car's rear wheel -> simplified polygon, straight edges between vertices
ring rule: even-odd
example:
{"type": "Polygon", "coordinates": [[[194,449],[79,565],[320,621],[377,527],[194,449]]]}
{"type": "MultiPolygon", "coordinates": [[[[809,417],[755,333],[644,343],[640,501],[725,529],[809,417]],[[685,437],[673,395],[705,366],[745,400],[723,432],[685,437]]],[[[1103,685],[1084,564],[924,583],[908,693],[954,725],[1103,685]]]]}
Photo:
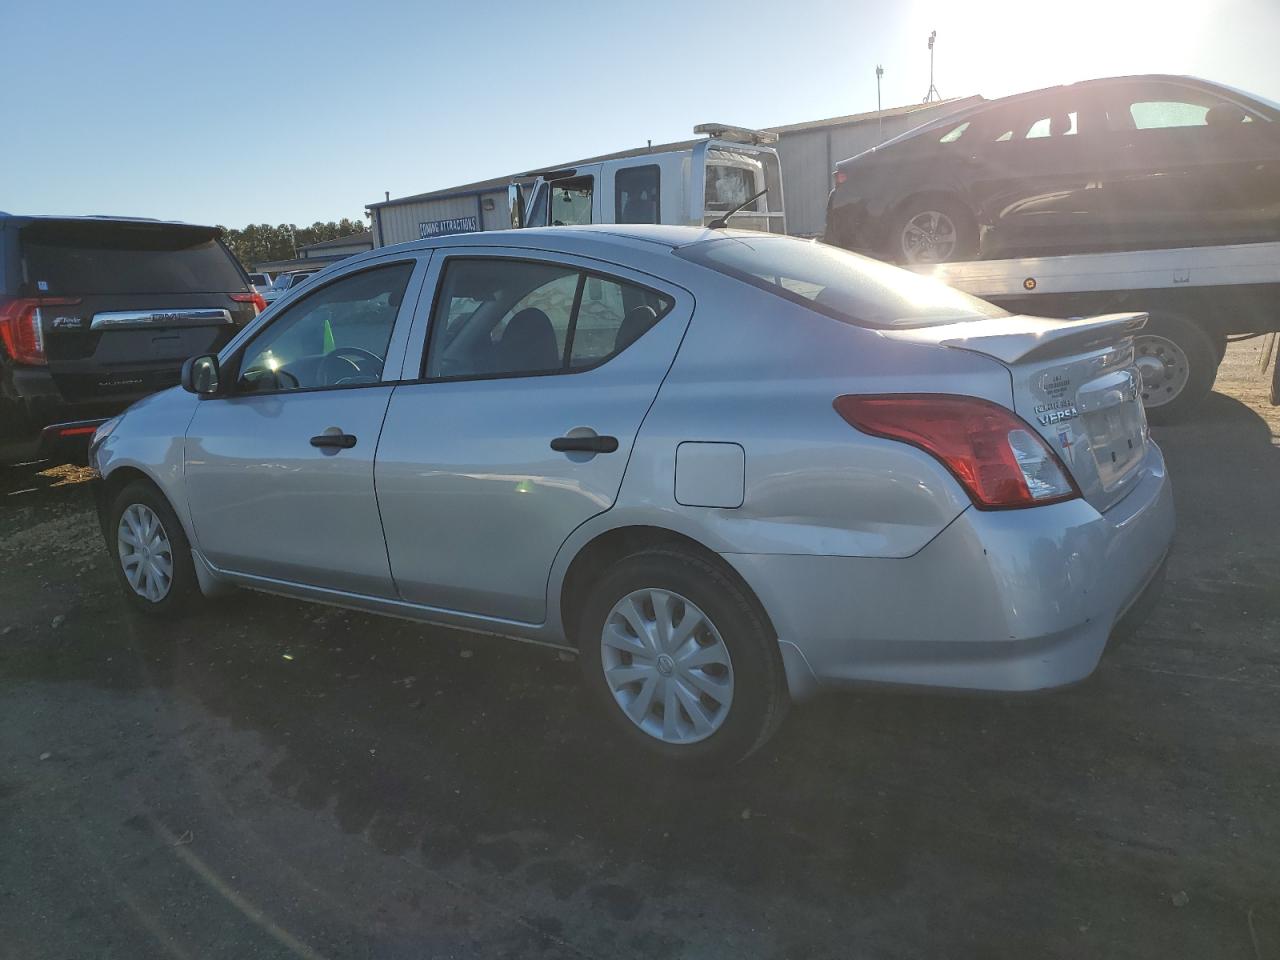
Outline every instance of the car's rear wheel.
{"type": "Polygon", "coordinates": [[[684,548],[653,548],[624,558],[606,571],[589,593],[579,626],[580,661],[589,692],[616,732],[627,741],[651,753],[682,764],[711,767],[744,759],[772,736],[790,703],[777,643],[756,604],[739,583],[713,563],[684,548]]]}
{"type": "Polygon", "coordinates": [[[180,522],[166,500],[154,486],[141,480],[127,484],[112,500],[105,531],[114,556],[116,573],[126,598],[134,608],[153,615],[174,615],[182,611],[198,593],[198,585],[188,542],[180,522]]]}
{"type": "Polygon", "coordinates": [[[1221,357],[1213,340],[1200,326],[1177,314],[1152,315],[1147,326],[1134,338],[1135,360],[1142,377],[1142,397],[1149,421],[1158,424],[1170,424],[1185,418],[1202,402],[1212,388],[1221,357]]]}
{"type": "Polygon", "coordinates": [[[948,197],[926,196],[906,202],[889,222],[886,237],[888,258],[896,262],[911,265],[960,261],[973,258],[979,251],[979,229],[976,219],[963,203],[948,197]]]}

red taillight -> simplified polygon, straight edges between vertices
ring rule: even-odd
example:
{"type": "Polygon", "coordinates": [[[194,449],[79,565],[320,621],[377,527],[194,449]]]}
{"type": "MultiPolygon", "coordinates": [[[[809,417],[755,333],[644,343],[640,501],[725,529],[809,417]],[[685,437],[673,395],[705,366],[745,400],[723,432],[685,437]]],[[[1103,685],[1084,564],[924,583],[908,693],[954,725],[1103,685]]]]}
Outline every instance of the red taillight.
{"type": "Polygon", "coordinates": [[[255,309],[255,316],[265,311],[267,304],[262,296],[259,292],[255,291],[250,293],[234,293],[230,295],[232,300],[243,303],[251,303],[255,309]]]}
{"type": "Polygon", "coordinates": [[[1031,426],[1005,407],[979,398],[940,394],[892,394],[838,397],[833,405],[842,418],[862,432],[910,444],[934,456],[956,477],[979,509],[1019,508],[1059,502],[1080,496],[1079,491],[1060,459],[1035,432],[1031,426]]]}
{"type": "Polygon", "coordinates": [[[41,308],[52,306],[72,305],[80,303],[79,298],[0,298],[0,343],[14,362],[29,365],[47,365],[42,324],[41,308]]]}
{"type": "Polygon", "coordinates": [[[847,182],[848,178],[847,174],[844,170],[836,169],[833,174],[833,185],[837,187],[847,182]]]}

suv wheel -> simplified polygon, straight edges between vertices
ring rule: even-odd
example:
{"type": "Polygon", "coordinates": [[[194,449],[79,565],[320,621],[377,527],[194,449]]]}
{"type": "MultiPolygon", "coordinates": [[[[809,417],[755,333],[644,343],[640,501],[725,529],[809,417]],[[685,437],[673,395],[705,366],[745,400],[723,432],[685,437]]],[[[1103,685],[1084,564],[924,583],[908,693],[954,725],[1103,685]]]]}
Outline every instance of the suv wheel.
{"type": "Polygon", "coordinates": [[[108,546],[116,560],[115,569],[127,599],[135,608],[154,615],[172,615],[181,611],[199,591],[189,545],[181,524],[165,499],[152,484],[136,480],[122,489],[113,500],[109,511],[106,531],[108,546]]]}
{"type": "Polygon", "coordinates": [[[681,764],[710,766],[740,761],[757,749],[772,735],[790,704],[777,643],[751,600],[734,580],[700,556],[678,548],[655,548],[624,558],[607,571],[591,590],[579,625],[579,658],[589,691],[618,734],[646,751],[681,764]]]}

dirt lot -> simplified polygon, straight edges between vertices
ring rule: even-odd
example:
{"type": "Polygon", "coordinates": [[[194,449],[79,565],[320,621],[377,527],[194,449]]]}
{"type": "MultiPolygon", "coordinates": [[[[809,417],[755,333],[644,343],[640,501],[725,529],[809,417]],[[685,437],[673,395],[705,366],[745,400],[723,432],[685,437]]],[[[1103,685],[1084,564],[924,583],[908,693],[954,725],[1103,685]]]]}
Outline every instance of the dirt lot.
{"type": "Polygon", "coordinates": [[[594,735],[575,682],[577,666],[545,650],[242,593],[174,626],[134,618],[117,597],[82,474],[68,468],[6,470],[0,482],[0,955],[29,958],[833,957],[849,958],[1280,957],[1280,410],[1264,407],[1252,343],[1233,347],[1215,393],[1194,423],[1156,431],[1175,478],[1180,528],[1166,597],[1138,636],[1110,650],[1093,678],[1069,691],[1023,698],[906,695],[879,691],[829,698],[797,711],[762,756],[718,780],[682,781],[631,763],[594,735]]]}

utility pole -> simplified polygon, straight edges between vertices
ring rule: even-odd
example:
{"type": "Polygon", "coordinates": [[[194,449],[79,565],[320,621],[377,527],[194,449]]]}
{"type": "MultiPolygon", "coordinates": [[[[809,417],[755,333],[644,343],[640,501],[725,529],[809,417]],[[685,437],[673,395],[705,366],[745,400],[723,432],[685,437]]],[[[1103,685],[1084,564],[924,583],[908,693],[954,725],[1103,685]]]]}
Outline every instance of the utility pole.
{"type": "MultiPolygon", "coordinates": [[[[882,65],[877,64],[875,69],[877,85],[877,114],[882,113],[881,98],[881,81],[884,71],[882,65]]],[[[878,134],[879,142],[883,142],[883,117],[879,115],[878,120],[879,129],[878,134]]]]}
{"type": "Polygon", "coordinates": [[[930,59],[930,84],[924,102],[927,103],[942,99],[934,83],[934,51],[936,36],[936,29],[929,34],[928,43],[928,47],[930,59]]]}

